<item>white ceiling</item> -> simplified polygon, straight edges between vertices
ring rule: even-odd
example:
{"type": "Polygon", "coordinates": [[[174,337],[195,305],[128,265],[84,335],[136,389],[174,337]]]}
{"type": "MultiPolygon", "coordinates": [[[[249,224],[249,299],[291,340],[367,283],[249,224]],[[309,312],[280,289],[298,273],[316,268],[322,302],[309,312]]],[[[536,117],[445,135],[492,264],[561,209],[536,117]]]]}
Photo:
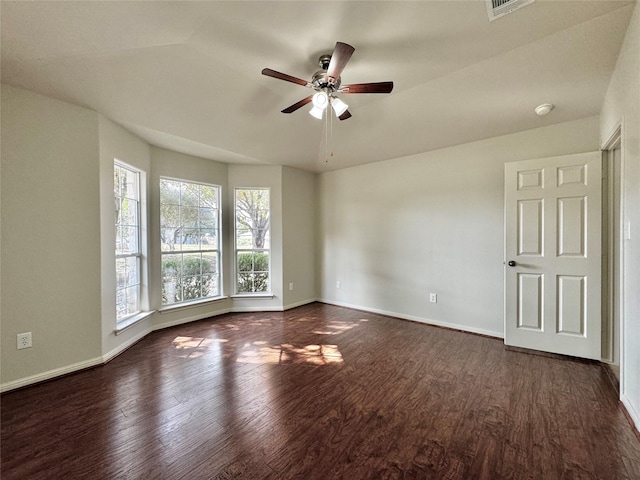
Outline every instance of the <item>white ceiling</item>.
{"type": "Polygon", "coordinates": [[[1,82],[94,109],[155,145],[223,162],[286,165],[313,171],[324,171],[388,159],[598,114],[633,7],[631,1],[585,1],[541,0],[489,23],[485,1],[343,1],[221,2],[121,1],[39,2],[2,0],[1,7],[1,82]],[[310,94],[307,88],[260,75],[264,66],[307,80],[316,71],[319,54],[331,53],[336,41],[348,42],[357,49],[342,74],[343,84],[393,80],[396,86],[390,95],[342,95],[353,116],[350,120],[331,122],[333,156],[327,156],[325,122],[312,118],[305,107],[290,115],[279,111],[310,94]],[[549,101],[557,106],[546,118],[534,115],[533,108],[549,101]]]}

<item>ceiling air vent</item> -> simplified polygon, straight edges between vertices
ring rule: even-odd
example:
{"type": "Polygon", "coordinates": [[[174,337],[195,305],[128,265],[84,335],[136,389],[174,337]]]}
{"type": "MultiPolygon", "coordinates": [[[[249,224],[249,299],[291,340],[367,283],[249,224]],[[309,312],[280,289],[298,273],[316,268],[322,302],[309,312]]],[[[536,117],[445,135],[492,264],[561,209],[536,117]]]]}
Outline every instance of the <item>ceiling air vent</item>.
{"type": "Polygon", "coordinates": [[[530,4],[536,0],[486,0],[487,4],[487,8],[489,20],[492,21],[502,16],[510,13],[520,8],[530,4]]]}

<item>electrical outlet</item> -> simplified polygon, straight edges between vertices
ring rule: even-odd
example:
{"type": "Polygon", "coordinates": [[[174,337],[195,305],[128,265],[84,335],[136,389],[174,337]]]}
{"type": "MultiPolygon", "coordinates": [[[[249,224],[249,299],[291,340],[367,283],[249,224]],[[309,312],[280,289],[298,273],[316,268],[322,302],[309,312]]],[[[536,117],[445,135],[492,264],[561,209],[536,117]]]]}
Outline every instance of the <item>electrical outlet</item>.
{"type": "Polygon", "coordinates": [[[293,291],[294,289],[294,284],[295,283],[291,282],[289,284],[289,291],[293,291]]]}
{"type": "Polygon", "coordinates": [[[432,303],[437,303],[437,294],[435,293],[430,293],[429,300],[432,303]]]}
{"type": "Polygon", "coordinates": [[[341,283],[340,281],[336,281],[336,288],[339,289],[341,288],[341,283]]]}
{"type": "Polygon", "coordinates": [[[32,334],[31,332],[27,332],[25,333],[17,334],[17,349],[22,349],[31,348],[32,346],[32,334]]]}

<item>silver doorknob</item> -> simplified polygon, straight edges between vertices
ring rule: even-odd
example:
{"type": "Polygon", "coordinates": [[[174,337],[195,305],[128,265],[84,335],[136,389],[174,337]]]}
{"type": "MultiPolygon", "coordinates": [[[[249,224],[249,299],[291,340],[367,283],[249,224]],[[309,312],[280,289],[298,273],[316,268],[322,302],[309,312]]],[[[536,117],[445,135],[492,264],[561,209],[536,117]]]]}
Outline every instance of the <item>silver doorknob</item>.
{"type": "Polygon", "coordinates": [[[508,266],[513,267],[517,266],[516,265],[516,262],[512,260],[508,261],[508,266]]]}

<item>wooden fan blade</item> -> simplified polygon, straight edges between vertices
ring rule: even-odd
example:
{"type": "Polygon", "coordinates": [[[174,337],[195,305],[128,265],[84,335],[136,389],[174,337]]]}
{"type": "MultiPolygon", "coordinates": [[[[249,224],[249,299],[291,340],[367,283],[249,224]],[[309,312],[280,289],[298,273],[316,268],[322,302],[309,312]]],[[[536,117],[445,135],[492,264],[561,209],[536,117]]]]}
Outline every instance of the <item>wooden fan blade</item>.
{"type": "Polygon", "coordinates": [[[390,93],[393,89],[393,84],[392,80],[387,82],[383,82],[369,83],[358,84],[344,85],[339,89],[341,93],[350,94],[373,93],[390,93]]]}
{"type": "Polygon", "coordinates": [[[288,107],[282,110],[282,113],[286,113],[288,114],[293,112],[307,104],[311,102],[313,97],[312,95],[311,95],[288,107]]]}
{"type": "Polygon", "coordinates": [[[341,42],[337,42],[333,51],[327,71],[326,78],[329,83],[335,83],[340,76],[344,68],[351,57],[355,49],[350,45],[341,42]]]}
{"type": "Polygon", "coordinates": [[[338,117],[341,121],[347,119],[352,117],[350,116],[352,116],[348,110],[346,110],[343,114],[338,117]]]}
{"type": "Polygon", "coordinates": [[[278,79],[286,81],[307,87],[311,87],[311,84],[305,80],[285,74],[268,68],[264,68],[261,73],[266,76],[272,77],[278,79]]]}

